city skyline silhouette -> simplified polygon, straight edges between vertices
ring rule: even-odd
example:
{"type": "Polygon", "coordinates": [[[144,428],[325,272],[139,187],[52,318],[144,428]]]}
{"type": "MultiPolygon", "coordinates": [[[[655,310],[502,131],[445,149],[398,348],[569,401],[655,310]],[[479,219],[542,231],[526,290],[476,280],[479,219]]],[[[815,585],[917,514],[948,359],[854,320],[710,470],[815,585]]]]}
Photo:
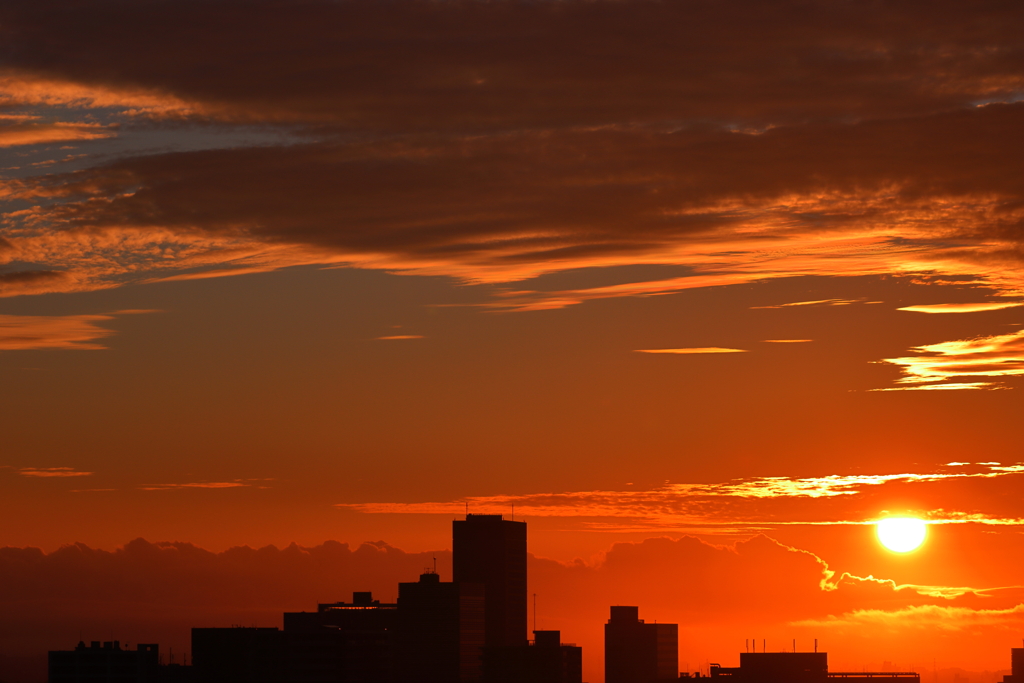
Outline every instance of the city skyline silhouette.
{"type": "Polygon", "coordinates": [[[323,654],[301,676],[339,663],[320,617],[287,616],[356,603],[355,592],[395,607],[393,634],[366,636],[364,666],[411,677],[410,660],[449,677],[454,655],[478,647],[476,625],[454,635],[454,601],[483,607],[484,660],[465,655],[458,667],[497,677],[576,676],[603,683],[609,607],[638,607],[632,643],[670,670],[669,625],[677,625],[679,671],[726,678],[743,654],[828,652],[828,673],[919,673],[922,683],[1001,683],[1024,626],[1024,125],[1024,2],[997,0],[0,0],[0,683],[40,683],[51,651],[139,667],[184,657],[194,628],[277,628],[265,647],[323,654]],[[471,561],[462,543],[489,524],[505,529],[471,561]],[[432,633],[415,626],[435,617],[449,625],[432,633]]]}

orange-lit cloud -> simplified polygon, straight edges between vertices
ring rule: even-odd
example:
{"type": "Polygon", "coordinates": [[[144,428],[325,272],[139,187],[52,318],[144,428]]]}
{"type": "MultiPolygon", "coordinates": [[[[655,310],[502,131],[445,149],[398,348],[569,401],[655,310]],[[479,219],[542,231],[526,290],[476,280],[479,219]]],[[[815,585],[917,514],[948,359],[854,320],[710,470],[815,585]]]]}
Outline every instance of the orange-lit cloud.
{"type": "Polygon", "coordinates": [[[72,467],[51,467],[45,468],[25,467],[18,469],[18,473],[23,476],[44,478],[55,477],[61,478],[64,477],[75,477],[90,476],[94,474],[93,472],[78,470],[72,467]]]}
{"type": "Polygon", "coordinates": [[[964,313],[997,310],[1018,307],[1022,305],[1020,302],[984,302],[978,303],[939,304],[919,305],[898,308],[897,310],[906,311],[928,313],[964,313]]]}
{"type": "MultiPolygon", "coordinates": [[[[0,102],[8,107],[17,106],[57,106],[81,108],[116,108],[127,114],[140,115],[180,117],[194,113],[194,106],[188,104],[178,97],[159,92],[156,88],[124,87],[77,81],[66,78],[42,76],[38,74],[8,68],[0,73],[0,102]]],[[[56,137],[37,141],[44,142],[91,138],[56,137]]]]}
{"type": "Polygon", "coordinates": [[[879,609],[857,610],[837,616],[833,616],[823,619],[794,622],[794,626],[803,626],[823,629],[851,627],[888,628],[912,629],[926,631],[974,631],[981,627],[997,626],[1008,630],[1019,631],[1024,627],[1024,603],[1007,609],[975,609],[937,605],[923,605],[888,611],[879,609]]]}
{"type": "Polygon", "coordinates": [[[1024,375],[1024,331],[1001,335],[952,341],[919,346],[912,349],[918,355],[885,359],[881,361],[899,367],[903,376],[896,382],[907,386],[898,388],[916,390],[942,390],[994,388],[999,386],[998,379],[1024,375]],[[973,382],[957,381],[974,378],[973,382]]]}
{"type": "Polygon", "coordinates": [[[793,302],[775,305],[757,306],[750,308],[755,309],[765,309],[782,308],[800,306],[819,306],[823,305],[832,306],[847,305],[855,303],[862,303],[858,300],[838,299],[827,299],[823,300],[818,300],[793,302]]]}
{"type": "Polygon", "coordinates": [[[716,347],[695,347],[693,348],[677,348],[655,349],[639,349],[634,352],[652,354],[710,354],[733,353],[740,353],[748,351],[744,349],[739,349],[716,347]]]}
{"type": "Polygon", "coordinates": [[[391,335],[387,336],[376,337],[377,340],[402,340],[421,339],[425,337],[422,335],[391,335]]]}
{"type": "Polygon", "coordinates": [[[114,136],[115,132],[100,124],[90,123],[45,123],[30,121],[22,121],[8,122],[0,118],[0,147],[5,147],[77,140],[92,140],[106,138],[114,136]]]}
{"type": "MultiPolygon", "coordinates": [[[[6,214],[19,261],[69,278],[11,292],[78,291],[133,282],[223,277],[307,264],[338,265],[453,277],[465,282],[517,282],[568,269],[667,264],[690,268],[688,277],[550,292],[521,287],[494,302],[493,309],[543,310],[605,298],[659,295],[687,289],[803,275],[951,275],[1007,293],[1019,287],[1020,170],[1023,69],[998,55],[1018,45],[1012,27],[1020,10],[987,10],[1001,17],[964,36],[957,10],[884,9],[884,20],[823,6],[820,13],[778,11],[788,22],[759,20],[760,6],[751,1],[731,8],[638,2],[481,5],[460,0],[443,4],[406,1],[384,7],[314,2],[292,7],[257,3],[261,10],[230,18],[202,3],[180,2],[173,13],[158,5],[125,6],[103,0],[84,10],[57,0],[0,10],[0,25],[10,49],[0,88],[7,106],[51,107],[61,112],[109,110],[175,119],[258,123],[308,132],[310,144],[263,149],[247,148],[123,159],[84,171],[5,183],[6,196],[35,204],[6,214]],[[905,41],[939,35],[949,37],[940,50],[907,50],[905,41]],[[730,43],[740,34],[742,49],[719,51],[710,35],[730,43]],[[325,26],[335,27],[327,50],[313,39],[325,26]],[[880,37],[875,20],[900,29],[880,37]],[[272,45],[259,37],[270,29],[278,38],[272,45]],[[129,37],[153,36],[145,46],[129,37]]],[[[848,298],[780,303],[778,307],[851,304],[848,298]]],[[[25,114],[11,114],[8,126],[34,125],[25,114]]]]}
{"type": "Polygon", "coordinates": [[[208,481],[181,483],[174,483],[144,486],[139,487],[139,490],[150,491],[176,490],[187,489],[227,489],[252,487],[267,488],[265,482],[272,481],[272,479],[238,479],[227,481],[212,482],[208,481]]]}
{"type": "Polygon", "coordinates": [[[119,315],[132,315],[159,312],[153,309],[130,309],[105,314],[56,316],[32,316],[0,315],[0,351],[7,350],[49,349],[86,350],[103,349],[107,347],[100,341],[114,335],[116,331],[100,326],[100,323],[113,320],[119,315]]]}
{"type": "Polygon", "coordinates": [[[769,339],[767,340],[762,340],[766,343],[800,343],[811,342],[814,340],[808,339],[769,339]]]}
{"type": "MultiPolygon", "coordinates": [[[[536,291],[524,286],[494,300],[494,309],[538,310],[609,298],[653,296],[688,289],[802,275],[944,274],[963,277],[1008,292],[1019,286],[1012,224],[1019,218],[1010,205],[1018,190],[974,169],[998,166],[1010,174],[1024,153],[993,142],[1019,127],[1024,105],[995,106],[917,121],[913,136],[902,121],[835,127],[828,130],[775,129],[761,135],[601,130],[459,140],[458,150],[422,141],[218,150],[119,161],[108,167],[20,182],[10,196],[50,202],[7,216],[18,231],[9,238],[20,261],[71,274],[77,288],[113,286],[129,281],[198,278],[260,272],[302,264],[345,265],[413,274],[445,275],[469,282],[511,282],[571,268],[668,264],[691,269],[688,276],[572,290],[536,291]],[[890,149],[891,157],[853,174],[841,158],[857,147],[890,149]],[[934,137],[948,138],[952,128],[962,132],[946,156],[926,166],[913,162],[934,137]],[[481,164],[496,165],[505,181],[498,187],[472,170],[481,164]],[[535,171],[553,147],[560,162],[535,171]],[[680,175],[690,163],[706,169],[701,176],[680,175]],[[960,161],[985,149],[975,164],[960,161]],[[634,170],[635,159],[643,159],[644,175],[634,170]],[[669,189],[637,193],[636,187],[669,189]],[[754,169],[776,168],[770,176],[754,169]]],[[[832,299],[791,304],[841,305],[853,300],[832,299]]],[[[54,291],[68,291],[67,283],[55,283],[54,291]]]]}
{"type": "Polygon", "coordinates": [[[113,315],[27,316],[0,315],[0,350],[53,349],[101,349],[106,347],[98,341],[114,334],[112,330],[101,327],[97,323],[112,320],[113,315]]]}
{"type": "MultiPolygon", "coordinates": [[[[874,524],[876,520],[858,515],[851,517],[840,508],[801,507],[798,512],[789,501],[813,501],[864,495],[876,487],[936,484],[971,479],[992,480],[1024,474],[1024,464],[979,466],[972,470],[874,475],[835,475],[808,478],[764,477],[709,484],[668,484],[657,489],[618,491],[587,491],[460,498],[449,502],[387,503],[342,503],[339,507],[372,514],[453,514],[467,507],[481,513],[500,514],[513,506],[525,516],[611,518],[631,520],[641,526],[684,528],[734,528],[795,524],[874,524]]],[[[953,511],[935,508],[927,515],[930,523],[975,523],[1001,525],[1018,525],[1022,517],[953,511]]],[[[622,522],[593,525],[594,529],[617,530],[623,528],[622,522]]]]}

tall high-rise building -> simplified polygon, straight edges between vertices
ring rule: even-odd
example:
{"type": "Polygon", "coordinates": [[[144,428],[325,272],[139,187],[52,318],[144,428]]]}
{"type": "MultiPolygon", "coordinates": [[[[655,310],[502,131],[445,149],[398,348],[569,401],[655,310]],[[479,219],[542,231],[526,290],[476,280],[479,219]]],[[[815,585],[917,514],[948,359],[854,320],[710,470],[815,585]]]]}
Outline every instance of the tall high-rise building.
{"type": "Polygon", "coordinates": [[[483,584],[485,599],[485,641],[487,646],[525,646],[527,642],[527,571],[526,564],[527,542],[525,523],[505,520],[499,515],[467,514],[465,520],[453,521],[453,578],[456,583],[483,584]]]}
{"type": "Polygon", "coordinates": [[[655,623],[649,624],[638,618],[638,606],[612,606],[609,620],[605,626],[605,683],[653,683],[660,681],[676,680],[678,676],[678,626],[674,624],[655,623]]]}

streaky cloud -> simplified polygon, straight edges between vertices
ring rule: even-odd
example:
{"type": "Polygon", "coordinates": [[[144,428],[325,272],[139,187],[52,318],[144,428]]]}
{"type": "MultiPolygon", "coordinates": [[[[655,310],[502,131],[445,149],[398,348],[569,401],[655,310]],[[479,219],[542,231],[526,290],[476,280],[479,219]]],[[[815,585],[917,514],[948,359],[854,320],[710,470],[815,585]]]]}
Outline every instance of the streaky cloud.
{"type": "Polygon", "coordinates": [[[918,355],[884,359],[880,362],[898,366],[902,375],[897,381],[895,389],[928,391],[971,390],[1002,387],[1001,379],[1024,375],[1024,330],[1008,334],[957,340],[919,346],[910,349],[918,355]]]}
{"type": "Polygon", "coordinates": [[[75,477],[92,476],[95,472],[78,470],[72,467],[45,467],[41,468],[29,467],[18,468],[18,472],[21,476],[37,478],[58,478],[75,477]]]}
{"type": "Polygon", "coordinates": [[[693,347],[691,348],[675,348],[653,349],[640,349],[633,351],[638,353],[655,354],[712,354],[735,353],[743,353],[749,350],[741,349],[718,347],[693,347]]]}
{"type": "Polygon", "coordinates": [[[1018,307],[1024,304],[1017,302],[984,302],[980,303],[962,303],[940,304],[917,305],[898,308],[897,310],[904,311],[927,313],[966,313],[999,310],[1010,308],[1018,307]]]}

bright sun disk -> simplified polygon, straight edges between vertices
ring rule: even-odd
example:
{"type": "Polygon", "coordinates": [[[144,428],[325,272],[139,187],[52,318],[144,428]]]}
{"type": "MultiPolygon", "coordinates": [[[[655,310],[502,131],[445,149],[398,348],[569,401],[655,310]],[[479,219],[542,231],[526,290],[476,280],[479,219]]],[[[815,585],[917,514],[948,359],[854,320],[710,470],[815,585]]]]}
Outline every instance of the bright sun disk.
{"type": "Polygon", "coordinates": [[[927,523],[920,519],[907,517],[894,517],[881,520],[876,523],[876,532],[881,543],[888,549],[894,552],[905,553],[917,549],[925,539],[927,531],[927,523]]]}

